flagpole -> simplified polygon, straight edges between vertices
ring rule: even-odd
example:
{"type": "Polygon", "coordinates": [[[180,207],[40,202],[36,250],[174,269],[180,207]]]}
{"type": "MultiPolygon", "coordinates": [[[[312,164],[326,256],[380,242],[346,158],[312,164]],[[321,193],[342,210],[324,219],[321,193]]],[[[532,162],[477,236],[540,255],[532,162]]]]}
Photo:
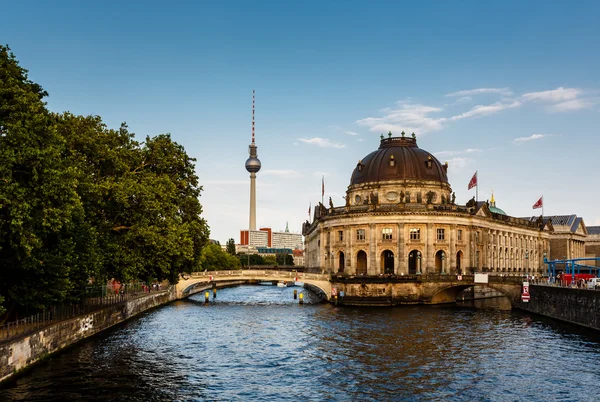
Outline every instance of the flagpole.
{"type": "Polygon", "coordinates": [[[476,169],[476,202],[478,202],[478,191],[479,185],[478,176],[478,172],[476,169]]]}
{"type": "Polygon", "coordinates": [[[321,204],[325,205],[324,204],[324,176],[322,176],[322,200],[321,204]]]}
{"type": "Polygon", "coordinates": [[[544,209],[543,194],[541,198],[542,200],[542,219],[544,216],[544,209]]]}

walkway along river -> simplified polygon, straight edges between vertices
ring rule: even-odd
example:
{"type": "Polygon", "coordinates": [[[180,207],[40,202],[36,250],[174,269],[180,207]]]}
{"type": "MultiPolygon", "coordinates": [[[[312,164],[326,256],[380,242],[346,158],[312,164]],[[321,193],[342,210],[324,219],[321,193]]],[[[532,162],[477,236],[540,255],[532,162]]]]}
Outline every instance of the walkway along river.
{"type": "Polygon", "coordinates": [[[0,400],[55,401],[69,400],[96,401],[250,400],[254,401],[307,400],[379,401],[392,400],[544,401],[549,400],[593,401],[598,399],[597,386],[600,382],[600,336],[596,333],[516,311],[504,310],[500,299],[486,301],[476,309],[459,306],[408,306],[392,308],[351,308],[323,304],[304,289],[305,305],[299,305],[292,295],[295,288],[270,286],[242,286],[219,290],[216,298],[206,306],[203,295],[165,305],[81,342],[38,365],[24,375],[0,388],[0,400]]]}

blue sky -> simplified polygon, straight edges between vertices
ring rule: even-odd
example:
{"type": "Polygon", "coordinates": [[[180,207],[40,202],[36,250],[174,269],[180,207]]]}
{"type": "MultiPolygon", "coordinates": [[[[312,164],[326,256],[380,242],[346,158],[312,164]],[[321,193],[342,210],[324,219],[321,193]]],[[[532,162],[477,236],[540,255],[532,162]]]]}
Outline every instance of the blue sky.
{"type": "Polygon", "coordinates": [[[30,76],[50,93],[48,103],[50,110],[99,115],[112,128],[125,121],[138,138],[168,132],[197,160],[197,171],[204,188],[201,199],[213,238],[225,242],[230,236],[239,241],[239,230],[248,227],[249,179],[244,167],[251,134],[251,92],[256,89],[256,136],[262,168],[257,179],[257,225],[282,230],[288,220],[291,231],[300,231],[310,203],[320,202],[321,176],[325,175],[325,196],[340,206],[356,162],[378,147],[381,132],[416,132],[419,145],[449,164],[449,180],[461,204],[476,194],[466,186],[476,169],[479,175],[479,198],[485,200],[494,192],[498,206],[513,216],[534,216],[533,203],[544,195],[544,214],[578,214],[588,226],[600,224],[598,162],[600,115],[600,2],[489,2],[313,1],[177,1],[169,2],[137,1],[4,2],[0,42],[9,45],[30,76]]]}

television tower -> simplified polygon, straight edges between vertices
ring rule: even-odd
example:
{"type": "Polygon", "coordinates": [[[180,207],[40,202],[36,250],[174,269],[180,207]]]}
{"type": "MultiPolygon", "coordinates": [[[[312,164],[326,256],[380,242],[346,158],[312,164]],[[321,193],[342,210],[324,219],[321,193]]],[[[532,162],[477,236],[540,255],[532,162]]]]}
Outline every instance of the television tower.
{"type": "Polygon", "coordinates": [[[246,171],[250,172],[250,204],[249,231],[256,230],[256,173],[261,169],[261,163],[257,156],[257,147],[255,144],[255,121],[254,117],[255,113],[255,92],[253,89],[252,96],[252,138],[251,143],[249,146],[249,157],[245,164],[246,171]]]}

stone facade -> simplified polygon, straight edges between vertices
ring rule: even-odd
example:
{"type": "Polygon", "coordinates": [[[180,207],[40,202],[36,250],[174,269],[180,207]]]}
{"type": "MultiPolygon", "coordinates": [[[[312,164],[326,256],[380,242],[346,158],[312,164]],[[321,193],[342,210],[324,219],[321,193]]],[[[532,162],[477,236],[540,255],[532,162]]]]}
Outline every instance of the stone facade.
{"type": "Polygon", "coordinates": [[[457,205],[446,174],[449,165],[440,163],[433,155],[417,147],[416,138],[394,137],[382,138],[380,148],[361,160],[355,168],[346,195],[346,206],[340,207],[318,205],[315,209],[313,222],[304,224],[306,256],[305,265],[309,268],[318,268],[325,272],[355,275],[400,275],[442,273],[450,274],[480,272],[515,274],[540,274],[546,271],[542,259],[549,254],[551,246],[552,226],[543,219],[515,218],[499,213],[487,202],[476,202],[474,198],[465,205],[457,205]]]}

